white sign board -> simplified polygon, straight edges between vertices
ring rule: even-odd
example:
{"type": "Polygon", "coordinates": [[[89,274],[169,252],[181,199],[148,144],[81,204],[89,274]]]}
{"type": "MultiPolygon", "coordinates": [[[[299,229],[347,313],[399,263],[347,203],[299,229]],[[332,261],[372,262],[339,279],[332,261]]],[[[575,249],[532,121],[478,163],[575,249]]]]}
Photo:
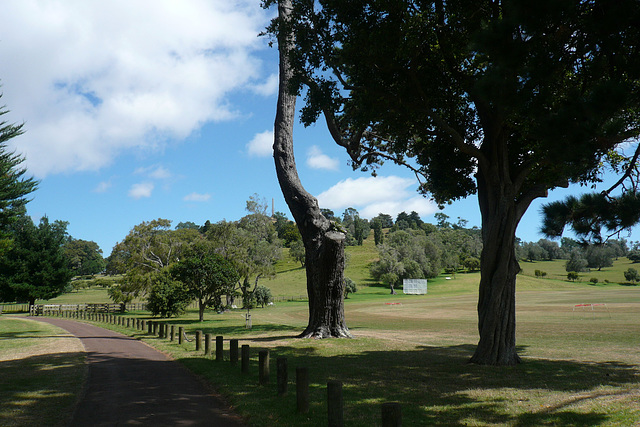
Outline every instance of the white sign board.
{"type": "Polygon", "coordinates": [[[403,294],[416,294],[420,295],[423,294],[427,294],[427,279],[403,279],[403,294]]]}

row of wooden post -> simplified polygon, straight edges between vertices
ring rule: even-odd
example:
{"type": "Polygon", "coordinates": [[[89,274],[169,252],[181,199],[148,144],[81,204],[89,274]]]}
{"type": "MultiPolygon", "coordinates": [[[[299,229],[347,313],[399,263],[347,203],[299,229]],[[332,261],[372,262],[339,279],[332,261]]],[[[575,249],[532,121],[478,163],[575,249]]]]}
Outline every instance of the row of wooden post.
{"type": "MultiPolygon", "coordinates": [[[[148,321],[144,319],[116,316],[106,313],[64,312],[61,316],[109,323],[139,330],[156,336],[174,341],[177,335],[178,344],[182,344],[187,338],[183,326],[176,327],[162,322],[148,321]]],[[[328,426],[333,427],[344,426],[343,407],[342,382],[335,380],[327,382],[328,426]]],[[[309,380],[308,367],[296,367],[296,404],[298,413],[307,413],[309,409],[309,380]]],[[[239,354],[238,339],[230,339],[229,357],[231,364],[237,364],[240,359],[241,373],[249,373],[250,345],[242,345],[239,354]]],[[[382,427],[396,427],[402,424],[401,408],[398,402],[382,403],[382,427]]],[[[277,357],[277,392],[279,396],[286,395],[288,387],[288,362],[286,357],[277,357]]],[[[261,350],[258,355],[259,369],[258,381],[261,386],[269,383],[270,371],[270,350],[261,350]]],[[[195,333],[195,351],[204,351],[204,356],[212,356],[212,334],[204,334],[204,349],[202,349],[203,332],[198,329],[195,333]]],[[[215,361],[224,361],[223,336],[215,336],[215,361]]]]}

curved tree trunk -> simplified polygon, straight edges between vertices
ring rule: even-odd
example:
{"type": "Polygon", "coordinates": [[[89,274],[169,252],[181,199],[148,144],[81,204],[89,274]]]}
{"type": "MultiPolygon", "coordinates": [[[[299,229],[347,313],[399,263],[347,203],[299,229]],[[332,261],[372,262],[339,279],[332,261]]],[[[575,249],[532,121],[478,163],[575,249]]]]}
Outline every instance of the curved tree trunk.
{"type": "Polygon", "coordinates": [[[343,297],[344,291],[344,256],[345,234],[335,229],[332,225],[321,213],[316,199],[303,188],[296,170],[293,147],[293,131],[296,97],[287,90],[292,74],[287,56],[287,52],[291,45],[291,31],[286,30],[286,22],[288,22],[292,6],[290,0],[280,0],[278,6],[281,23],[278,39],[280,59],[279,91],[275,124],[274,158],[278,179],[285,199],[300,231],[306,252],[307,289],[309,300],[309,324],[300,337],[326,338],[331,337],[351,337],[345,322],[343,297]]]}

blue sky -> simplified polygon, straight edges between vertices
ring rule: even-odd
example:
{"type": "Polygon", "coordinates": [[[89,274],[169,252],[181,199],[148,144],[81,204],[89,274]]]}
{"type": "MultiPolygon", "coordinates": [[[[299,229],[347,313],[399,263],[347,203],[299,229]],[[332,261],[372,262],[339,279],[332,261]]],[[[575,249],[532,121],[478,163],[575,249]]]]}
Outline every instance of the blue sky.
{"type": "MultiPolygon", "coordinates": [[[[276,179],[271,149],[277,85],[277,53],[259,33],[267,24],[273,11],[262,11],[257,0],[121,1],[60,1],[4,0],[0,17],[0,81],[3,93],[2,102],[11,111],[4,119],[25,125],[26,133],[13,141],[15,149],[26,157],[26,167],[41,183],[27,209],[34,219],[44,216],[69,222],[68,231],[73,237],[97,242],[108,257],[114,244],[122,240],[134,225],[157,218],[195,222],[235,220],[245,215],[245,201],[255,192],[291,218],[276,179]]],[[[350,170],[345,152],[332,142],[322,123],[310,128],[297,127],[295,134],[296,159],[301,179],[307,190],[319,198],[320,205],[340,213],[352,206],[368,219],[380,212],[395,215],[401,211],[417,211],[426,222],[434,222],[435,206],[415,192],[417,181],[411,172],[393,165],[384,165],[375,179],[366,173],[350,170]]],[[[455,221],[458,216],[479,227],[480,219],[475,197],[446,206],[444,212],[455,221]]],[[[533,203],[518,229],[518,236],[527,241],[538,239],[540,201],[533,203]]],[[[546,201],[583,191],[578,187],[553,192],[546,201]]]]}

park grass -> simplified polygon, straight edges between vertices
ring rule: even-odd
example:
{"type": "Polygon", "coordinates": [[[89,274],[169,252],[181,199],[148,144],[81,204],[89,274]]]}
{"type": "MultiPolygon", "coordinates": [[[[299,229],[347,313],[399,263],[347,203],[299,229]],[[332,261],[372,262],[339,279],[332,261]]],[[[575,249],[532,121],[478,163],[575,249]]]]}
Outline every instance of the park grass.
{"type": "Polygon", "coordinates": [[[86,376],[85,356],[75,338],[70,338],[66,331],[48,324],[25,319],[2,316],[0,322],[0,426],[66,425],[69,421],[86,376]]]}
{"type": "Polygon", "coordinates": [[[430,282],[429,294],[423,296],[389,295],[387,289],[369,285],[345,301],[346,318],[355,339],[301,340],[294,337],[306,326],[308,308],[306,302],[284,302],[272,307],[251,310],[254,328],[245,330],[244,311],[234,310],[221,314],[207,313],[205,322],[199,323],[194,309],[177,319],[161,319],[172,325],[184,327],[191,338],[196,330],[225,337],[225,349],[228,354],[228,338],[236,338],[251,346],[252,362],[249,374],[242,375],[238,366],[212,360],[194,351],[194,342],[176,343],[112,325],[107,326],[142,339],[173,357],[214,385],[253,426],[290,425],[313,426],[326,424],[326,382],[336,379],[343,382],[346,426],[380,425],[380,404],[392,401],[401,403],[404,425],[498,425],[521,426],[555,425],[580,426],[607,425],[627,426],[640,424],[640,353],[638,349],[640,330],[640,287],[611,284],[594,286],[551,279],[538,279],[524,275],[518,277],[517,308],[518,317],[517,340],[523,363],[515,367],[476,366],[467,363],[477,343],[477,273],[457,275],[455,279],[439,278],[430,282]],[[311,406],[309,414],[297,414],[295,410],[295,367],[309,368],[311,406]],[[288,357],[290,390],[284,398],[276,396],[275,361],[277,357],[288,357]],[[271,384],[258,386],[257,355],[262,348],[271,351],[271,384]],[[574,305],[586,302],[608,304],[597,311],[574,311],[574,305]]]}

